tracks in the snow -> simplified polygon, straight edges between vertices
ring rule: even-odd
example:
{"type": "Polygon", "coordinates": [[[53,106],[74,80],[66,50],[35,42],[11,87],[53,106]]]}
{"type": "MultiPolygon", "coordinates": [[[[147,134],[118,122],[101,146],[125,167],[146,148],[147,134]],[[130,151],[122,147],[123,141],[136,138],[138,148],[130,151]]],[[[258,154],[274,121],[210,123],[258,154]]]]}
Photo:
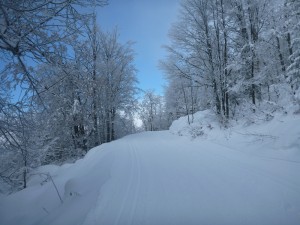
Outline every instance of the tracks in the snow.
{"type": "Polygon", "coordinates": [[[121,224],[122,220],[124,213],[129,214],[125,216],[129,219],[128,224],[133,224],[134,217],[136,214],[140,194],[141,178],[141,164],[136,145],[134,143],[130,143],[127,150],[130,156],[129,158],[130,164],[130,172],[128,184],[126,188],[125,194],[123,199],[117,216],[114,224],[117,225],[117,224],[121,224]]]}

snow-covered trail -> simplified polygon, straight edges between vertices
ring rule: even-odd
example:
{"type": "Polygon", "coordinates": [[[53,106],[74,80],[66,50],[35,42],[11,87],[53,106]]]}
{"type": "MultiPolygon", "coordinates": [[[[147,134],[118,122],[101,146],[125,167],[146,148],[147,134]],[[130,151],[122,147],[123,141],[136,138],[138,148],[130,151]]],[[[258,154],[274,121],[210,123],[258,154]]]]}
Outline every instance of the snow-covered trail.
{"type": "Polygon", "coordinates": [[[167,131],[162,132],[148,132],[132,135],[93,150],[82,160],[72,165],[60,168],[53,176],[60,190],[64,195],[64,204],[59,203],[51,185],[41,187],[37,185],[6,199],[0,207],[13,208],[12,201],[22,199],[24,207],[16,207],[15,211],[21,211],[25,209],[26,205],[31,204],[34,209],[22,214],[11,215],[12,221],[3,209],[4,224],[23,224],[18,222],[25,220],[24,224],[63,225],[158,225],[190,225],[194,224],[209,225],[230,225],[234,224],[253,225],[300,225],[300,162],[263,157],[243,152],[202,139],[193,141],[174,135],[167,131]],[[36,197],[29,197],[30,193],[36,197]],[[53,196],[48,199],[44,196],[53,196]],[[50,205],[47,201],[53,201],[50,205]]]}
{"type": "Polygon", "coordinates": [[[179,137],[172,135],[167,132],[153,132],[130,136],[115,143],[114,167],[112,166],[111,177],[102,191],[103,198],[92,212],[87,217],[85,224],[93,224],[92,221],[97,221],[97,224],[118,224],[122,225],[163,224],[271,224],[300,224],[300,182],[296,179],[299,175],[300,164],[284,161],[272,160],[230,151],[224,147],[208,142],[185,142],[179,137]]]}

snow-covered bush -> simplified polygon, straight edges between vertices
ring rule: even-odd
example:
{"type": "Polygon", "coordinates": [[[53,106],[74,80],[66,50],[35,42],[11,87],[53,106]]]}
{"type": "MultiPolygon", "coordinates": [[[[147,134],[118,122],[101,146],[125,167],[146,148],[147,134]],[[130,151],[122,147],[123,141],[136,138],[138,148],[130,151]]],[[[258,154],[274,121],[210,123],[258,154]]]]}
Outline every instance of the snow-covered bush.
{"type": "Polygon", "coordinates": [[[209,110],[204,110],[206,111],[202,111],[196,112],[193,116],[192,114],[193,120],[194,121],[189,123],[188,116],[185,116],[178,119],[173,122],[169,129],[171,133],[181,136],[186,136],[194,138],[201,136],[204,136],[210,132],[216,127],[220,127],[217,116],[212,112],[209,110]]]}

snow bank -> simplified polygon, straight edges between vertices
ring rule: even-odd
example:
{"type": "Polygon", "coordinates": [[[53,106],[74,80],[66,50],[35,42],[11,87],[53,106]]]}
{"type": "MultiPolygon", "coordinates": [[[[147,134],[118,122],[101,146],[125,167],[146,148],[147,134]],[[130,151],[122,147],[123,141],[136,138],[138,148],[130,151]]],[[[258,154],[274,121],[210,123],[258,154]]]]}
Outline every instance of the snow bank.
{"type": "Polygon", "coordinates": [[[300,156],[300,115],[295,113],[277,113],[269,121],[258,118],[250,123],[248,119],[237,121],[231,121],[227,128],[221,127],[215,115],[208,110],[195,113],[193,121],[189,125],[187,116],[179,118],[179,119],[173,122],[170,128],[170,132],[175,135],[184,136],[196,141],[208,140],[223,146],[240,151],[269,155],[267,154],[277,155],[281,157],[286,157],[287,160],[293,160],[294,155],[296,157],[300,156]]]}
{"type": "Polygon", "coordinates": [[[28,183],[28,188],[7,197],[2,196],[0,200],[0,224],[11,225],[18,225],[22,224],[27,225],[51,224],[62,225],[68,224],[77,225],[81,225],[89,211],[96,203],[102,187],[109,178],[110,167],[114,158],[111,152],[107,151],[107,145],[103,145],[89,151],[85,158],[80,160],[73,164],[66,164],[62,166],[47,165],[39,168],[31,174],[31,177],[28,183]]]}

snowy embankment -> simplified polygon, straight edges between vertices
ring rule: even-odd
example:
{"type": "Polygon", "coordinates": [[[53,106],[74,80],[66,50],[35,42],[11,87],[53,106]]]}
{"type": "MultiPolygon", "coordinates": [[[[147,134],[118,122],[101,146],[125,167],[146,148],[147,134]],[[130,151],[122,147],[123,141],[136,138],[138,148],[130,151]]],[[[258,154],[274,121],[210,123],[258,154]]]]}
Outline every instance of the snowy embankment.
{"type": "Polygon", "coordinates": [[[187,125],[186,117],[174,122],[169,131],[157,132],[146,132],[129,136],[122,139],[93,149],[82,160],[61,167],[47,166],[39,168],[32,177],[27,189],[0,199],[0,224],[11,225],[77,225],[97,225],[101,224],[138,225],[198,224],[217,225],[247,224],[252,225],[299,225],[300,218],[300,115],[278,116],[271,121],[249,126],[236,125],[225,130],[220,128],[211,114],[206,111],[195,114],[193,125],[187,125]],[[46,173],[51,175],[45,181],[46,173]]]}

